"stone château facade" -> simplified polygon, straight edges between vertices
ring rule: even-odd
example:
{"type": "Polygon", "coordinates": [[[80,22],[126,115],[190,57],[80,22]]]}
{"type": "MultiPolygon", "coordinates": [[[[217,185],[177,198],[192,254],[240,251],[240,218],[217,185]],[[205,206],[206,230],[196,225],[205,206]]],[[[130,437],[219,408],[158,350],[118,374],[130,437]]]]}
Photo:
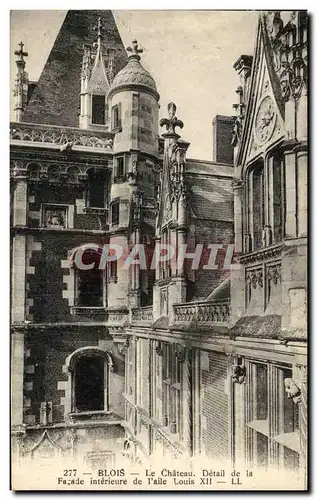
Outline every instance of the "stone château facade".
{"type": "Polygon", "coordinates": [[[143,68],[137,40],[125,51],[111,11],[68,11],[38,83],[29,85],[23,43],[16,52],[15,121],[10,124],[12,243],[11,247],[12,433],[13,459],[19,464],[56,457],[82,459],[87,466],[110,467],[123,463],[146,464],[156,457],[185,459],[195,457],[224,464],[288,468],[298,472],[300,488],[304,485],[307,453],[307,331],[306,324],[307,272],[307,12],[265,12],[260,14],[254,56],[243,55],[234,63],[238,82],[236,116],[217,115],[213,122],[214,162],[187,158],[189,143],[179,137],[181,109],[170,102],[166,118],[159,123],[159,93],[154,78],[143,68]],[[141,244],[152,257],[154,244],[170,245],[178,251],[186,245],[189,256],[180,267],[174,258],[155,267],[125,266],[122,258],[99,269],[104,245],[117,245],[128,251],[141,244]],[[189,264],[200,245],[205,260],[194,270],[189,264]],[[213,268],[203,269],[209,258],[208,245],[218,249],[213,268]],[[95,265],[90,271],[77,268],[75,257],[79,250],[85,265],[95,265]]]}

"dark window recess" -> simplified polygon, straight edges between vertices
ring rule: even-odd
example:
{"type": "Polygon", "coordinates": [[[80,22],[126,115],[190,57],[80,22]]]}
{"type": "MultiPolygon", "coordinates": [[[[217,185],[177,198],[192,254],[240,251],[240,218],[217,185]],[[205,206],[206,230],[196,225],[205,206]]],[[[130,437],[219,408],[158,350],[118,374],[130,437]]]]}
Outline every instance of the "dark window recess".
{"type": "Polygon", "coordinates": [[[112,128],[115,129],[120,128],[121,126],[121,106],[120,104],[118,105],[113,106],[112,111],[112,128]]]}
{"type": "Polygon", "coordinates": [[[111,213],[111,221],[112,225],[118,225],[119,223],[119,202],[116,202],[112,204],[111,213]]]}
{"type": "Polygon", "coordinates": [[[284,177],[284,164],[283,160],[279,157],[275,157],[273,161],[273,236],[275,241],[277,242],[281,241],[284,235],[285,218],[285,195],[284,191],[285,187],[284,177]]]}
{"type": "Polygon", "coordinates": [[[262,247],[262,236],[264,225],[264,173],[263,162],[259,162],[259,163],[254,169],[252,173],[252,203],[251,207],[253,223],[251,229],[251,233],[253,233],[253,249],[255,250],[262,247]]]}
{"type": "Polygon", "coordinates": [[[123,157],[119,157],[117,158],[116,159],[116,168],[115,177],[118,178],[122,178],[124,175],[124,159],[123,157]]]}
{"type": "Polygon", "coordinates": [[[30,100],[37,85],[37,82],[32,82],[30,80],[28,87],[27,98],[27,102],[28,104],[30,100]]]}
{"type": "Polygon", "coordinates": [[[113,260],[115,261],[110,261],[109,266],[109,278],[116,279],[117,277],[117,260],[113,260]]]}
{"type": "Polygon", "coordinates": [[[105,96],[97,95],[93,95],[92,98],[92,123],[95,124],[105,125],[106,105],[105,100],[105,96]]]}
{"type": "Polygon", "coordinates": [[[82,257],[82,261],[85,265],[94,263],[94,267],[91,269],[77,269],[77,306],[82,307],[102,307],[103,303],[103,274],[101,269],[99,269],[100,257],[96,252],[90,251],[85,251],[82,257]]]}
{"type": "Polygon", "coordinates": [[[75,406],[74,410],[81,412],[84,411],[97,411],[104,410],[104,359],[99,356],[82,356],[77,362],[75,368],[75,406]]]}
{"type": "Polygon", "coordinates": [[[92,169],[88,173],[88,180],[89,184],[88,195],[88,206],[96,208],[104,208],[107,203],[107,190],[106,175],[104,171],[100,171],[92,169]]]}

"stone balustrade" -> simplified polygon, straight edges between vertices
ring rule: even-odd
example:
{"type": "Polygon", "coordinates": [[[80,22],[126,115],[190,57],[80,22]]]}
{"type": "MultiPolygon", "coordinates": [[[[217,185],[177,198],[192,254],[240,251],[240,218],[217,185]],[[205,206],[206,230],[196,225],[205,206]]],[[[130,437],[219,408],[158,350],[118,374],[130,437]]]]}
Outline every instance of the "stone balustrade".
{"type": "Polygon", "coordinates": [[[69,145],[73,148],[79,147],[96,148],[112,151],[113,143],[113,134],[104,130],[87,130],[69,127],[62,127],[50,125],[15,122],[10,122],[10,139],[11,143],[18,141],[28,142],[36,144],[40,143],[45,144],[53,144],[61,147],[69,145]]]}
{"type": "Polygon", "coordinates": [[[147,306],[139,308],[133,309],[132,310],[132,321],[135,322],[146,322],[150,323],[153,322],[153,306],[151,305],[152,306],[147,306]]]}
{"type": "Polygon", "coordinates": [[[177,304],[173,305],[174,317],[174,323],[201,323],[203,324],[208,323],[225,323],[229,321],[230,315],[230,301],[220,301],[208,302],[200,301],[191,303],[177,304]]]}

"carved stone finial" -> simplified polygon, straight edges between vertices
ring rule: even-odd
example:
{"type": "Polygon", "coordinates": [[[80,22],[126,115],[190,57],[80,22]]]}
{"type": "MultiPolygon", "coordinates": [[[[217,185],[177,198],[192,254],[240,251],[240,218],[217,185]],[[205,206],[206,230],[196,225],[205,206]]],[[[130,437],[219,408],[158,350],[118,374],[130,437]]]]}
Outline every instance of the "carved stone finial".
{"type": "Polygon", "coordinates": [[[99,16],[97,20],[97,25],[93,27],[93,30],[97,32],[97,37],[98,39],[103,37],[102,30],[103,32],[103,28],[101,22],[101,17],[99,16]]]}
{"type": "Polygon", "coordinates": [[[301,403],[301,392],[300,388],[296,385],[295,381],[291,378],[285,378],[284,381],[285,390],[288,396],[288,398],[292,398],[294,403],[296,404],[301,403]]]}
{"type": "Polygon", "coordinates": [[[16,62],[21,62],[25,63],[24,58],[28,56],[28,53],[24,51],[23,52],[24,45],[22,41],[18,44],[20,48],[20,49],[15,51],[14,54],[18,56],[19,56],[20,59],[16,62]]]}
{"type": "Polygon", "coordinates": [[[176,117],[176,109],[177,109],[176,105],[172,102],[171,101],[168,105],[168,114],[169,118],[164,118],[160,120],[160,125],[161,127],[166,126],[167,132],[168,133],[175,134],[175,129],[176,127],[180,127],[182,129],[184,125],[183,122],[176,117]]]}
{"type": "Polygon", "coordinates": [[[139,48],[138,43],[138,42],[135,38],[132,42],[132,48],[131,46],[127,47],[127,49],[126,50],[131,53],[129,56],[129,57],[133,57],[138,59],[139,61],[140,57],[139,54],[142,53],[143,53],[143,49],[139,48]]]}

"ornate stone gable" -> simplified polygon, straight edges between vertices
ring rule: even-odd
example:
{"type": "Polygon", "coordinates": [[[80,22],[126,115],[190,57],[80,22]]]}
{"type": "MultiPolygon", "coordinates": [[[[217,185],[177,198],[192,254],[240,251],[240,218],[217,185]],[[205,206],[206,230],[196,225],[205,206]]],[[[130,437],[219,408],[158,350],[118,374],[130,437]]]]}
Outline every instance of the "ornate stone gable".
{"type": "Polygon", "coordinates": [[[285,135],[285,130],[283,120],[276,101],[268,72],[264,54],[262,52],[262,67],[260,73],[260,78],[257,95],[254,101],[254,106],[252,120],[252,125],[250,128],[250,135],[248,143],[247,156],[246,158],[247,162],[260,153],[262,153],[273,143],[285,135]]]}
{"type": "Polygon", "coordinates": [[[251,78],[250,89],[239,151],[237,159],[238,164],[245,165],[261,154],[285,135],[285,129],[281,106],[276,90],[276,83],[271,71],[269,71],[270,61],[267,60],[268,56],[267,51],[264,50],[264,43],[261,29],[259,25],[258,35],[251,78]]]}
{"type": "Polygon", "coordinates": [[[108,94],[109,88],[110,87],[106,73],[103,60],[101,56],[97,57],[95,63],[95,64],[92,70],[91,78],[89,84],[89,90],[96,93],[100,92],[108,94]]]}
{"type": "Polygon", "coordinates": [[[109,87],[110,87],[105,67],[103,56],[103,29],[102,29],[100,17],[99,16],[97,25],[95,29],[97,30],[97,42],[93,44],[93,48],[95,52],[92,55],[92,59],[94,59],[94,62],[89,83],[89,90],[92,92],[101,92],[107,94],[109,91],[109,87]]]}

